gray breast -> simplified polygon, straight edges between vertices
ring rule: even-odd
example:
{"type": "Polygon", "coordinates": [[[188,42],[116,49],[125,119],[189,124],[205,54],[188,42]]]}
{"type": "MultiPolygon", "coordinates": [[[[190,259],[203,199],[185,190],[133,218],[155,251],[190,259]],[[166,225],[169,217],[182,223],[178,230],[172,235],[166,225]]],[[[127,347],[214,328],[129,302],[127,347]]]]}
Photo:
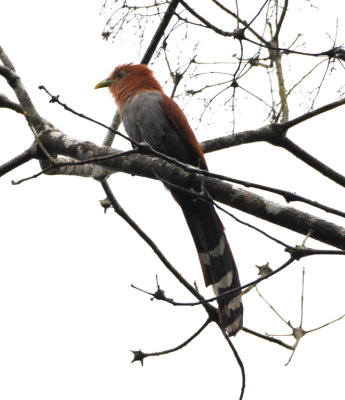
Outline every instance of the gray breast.
{"type": "Polygon", "coordinates": [[[129,136],[136,141],[141,142],[145,142],[149,144],[155,149],[160,152],[185,162],[188,162],[189,158],[186,152],[186,145],[181,139],[181,134],[170,120],[164,110],[161,103],[162,99],[162,94],[158,92],[149,91],[147,92],[142,92],[132,97],[124,106],[122,112],[122,120],[126,131],[129,136]]]}

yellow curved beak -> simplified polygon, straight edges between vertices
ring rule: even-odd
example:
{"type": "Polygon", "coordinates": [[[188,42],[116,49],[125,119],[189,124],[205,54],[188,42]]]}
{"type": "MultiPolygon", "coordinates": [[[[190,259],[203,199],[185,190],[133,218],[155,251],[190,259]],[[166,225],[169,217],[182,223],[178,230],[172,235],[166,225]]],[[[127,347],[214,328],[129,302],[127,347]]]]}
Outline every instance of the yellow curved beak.
{"type": "Polygon", "coordinates": [[[97,85],[93,88],[96,89],[102,88],[106,87],[109,87],[114,81],[110,79],[106,79],[104,80],[103,80],[96,84],[97,85]]]}

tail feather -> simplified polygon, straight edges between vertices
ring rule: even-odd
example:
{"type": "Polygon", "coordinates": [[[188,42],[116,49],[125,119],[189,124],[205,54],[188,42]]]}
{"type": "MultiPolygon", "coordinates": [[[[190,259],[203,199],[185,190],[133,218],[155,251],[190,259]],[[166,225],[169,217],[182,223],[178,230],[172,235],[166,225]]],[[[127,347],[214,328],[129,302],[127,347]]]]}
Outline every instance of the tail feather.
{"type": "MultiPolygon", "coordinates": [[[[223,226],[212,204],[205,202],[192,199],[191,197],[181,193],[173,192],[173,195],[181,207],[188,225],[197,249],[201,265],[206,286],[212,285],[214,291],[217,296],[231,289],[235,289],[241,286],[235,261],[225,235],[223,226]]],[[[236,291],[218,300],[218,307],[221,323],[230,336],[234,335],[242,328],[243,314],[243,308],[241,300],[241,290],[236,291]]]]}

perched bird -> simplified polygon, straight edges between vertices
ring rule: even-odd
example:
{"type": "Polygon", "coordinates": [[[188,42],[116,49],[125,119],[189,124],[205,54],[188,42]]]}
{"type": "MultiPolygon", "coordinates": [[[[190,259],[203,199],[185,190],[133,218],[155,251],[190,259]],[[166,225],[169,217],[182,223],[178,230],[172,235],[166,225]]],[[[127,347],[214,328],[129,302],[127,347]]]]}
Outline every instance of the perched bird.
{"type": "MultiPolygon", "coordinates": [[[[175,102],[163,92],[162,87],[153,75],[152,71],[144,64],[135,65],[131,64],[125,64],[115,68],[108,78],[98,83],[95,88],[108,87],[115,100],[125,129],[130,138],[141,143],[146,142],[157,151],[183,162],[200,168],[207,169],[206,163],[203,152],[183,112],[175,102]]],[[[240,280],[234,259],[224,232],[223,226],[212,204],[199,199],[195,196],[175,188],[168,187],[177,202],[182,210],[194,241],[198,253],[206,286],[212,285],[216,295],[223,293],[228,290],[240,287],[240,280]]],[[[218,300],[218,307],[221,324],[230,336],[234,335],[242,328],[243,308],[241,300],[241,291],[239,290],[218,300]]]]}

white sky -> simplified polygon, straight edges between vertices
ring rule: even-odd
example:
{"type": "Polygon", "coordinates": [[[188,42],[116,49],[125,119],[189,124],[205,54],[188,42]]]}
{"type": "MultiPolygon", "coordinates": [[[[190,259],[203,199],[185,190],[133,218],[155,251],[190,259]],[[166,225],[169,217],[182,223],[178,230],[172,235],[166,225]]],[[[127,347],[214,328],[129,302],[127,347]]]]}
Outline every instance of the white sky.
{"type": "MultiPolygon", "coordinates": [[[[0,213],[0,400],[34,399],[145,399],[208,398],[237,399],[240,388],[239,368],[216,327],[211,327],[185,349],[167,356],[147,359],[144,366],[130,363],[132,356],[129,350],[158,351],[178,345],[200,327],[206,318],[201,308],[182,309],[151,301],[148,297],[130,288],[131,283],[148,290],[155,290],[155,273],[167,295],[179,301],[190,299],[147,248],[123,221],[110,211],[105,216],[97,201],[105,197],[96,181],[71,177],[43,177],[18,186],[11,185],[11,180],[18,180],[38,171],[38,162],[31,162],[0,179],[1,206],[0,213]]],[[[0,44],[12,59],[41,115],[72,136],[101,143],[104,133],[101,128],[78,119],[52,104],[38,86],[44,84],[72,107],[108,124],[114,112],[114,104],[106,91],[93,91],[94,85],[108,74],[116,64],[139,60],[132,36],[128,39],[130,44],[105,42],[100,37],[107,15],[99,16],[101,3],[81,0],[52,2],[11,0],[0,8],[0,44]]],[[[233,341],[246,367],[247,381],[246,399],[343,399],[345,395],[343,379],[345,353],[343,343],[345,320],[304,337],[290,365],[284,366],[290,355],[288,350],[241,333],[233,341]]],[[[156,241],[170,261],[205,293],[194,246],[179,210],[159,183],[118,174],[110,180],[115,193],[128,211],[156,241]]],[[[305,308],[305,330],[311,329],[344,314],[344,258],[324,257],[303,260],[259,287],[285,319],[297,326],[299,319],[302,266],[306,267],[305,308]]],[[[259,144],[207,156],[212,170],[232,176],[284,188],[343,209],[344,199],[341,189],[280,150],[259,144]]],[[[256,266],[268,262],[276,268],[288,258],[281,248],[228,218],[222,217],[239,266],[243,284],[256,278],[256,266]]],[[[343,153],[342,110],[336,110],[330,119],[320,117],[294,130],[290,136],[344,174],[343,153]]],[[[22,118],[7,110],[1,110],[0,163],[4,162],[27,148],[33,139],[22,118]]],[[[245,326],[261,332],[289,333],[284,325],[253,292],[245,298],[245,326]]],[[[252,222],[293,245],[302,243],[302,237],[233,211],[235,215],[252,222]]],[[[341,0],[332,0],[327,14],[313,11],[311,24],[332,23],[345,10],[341,0]]],[[[295,27],[301,32],[306,22],[296,13],[295,27]]],[[[0,91],[13,97],[5,82],[0,80],[0,91]]],[[[242,125],[242,129],[259,127],[248,118],[248,126],[242,125]]],[[[204,128],[197,131],[208,137],[209,132],[204,128]]],[[[323,216],[341,224],[341,219],[323,216]]],[[[167,78],[159,70],[157,74],[161,79],[167,78]]],[[[322,246],[311,240],[308,245],[322,246]]],[[[293,109],[297,116],[299,104],[293,109]]]]}

